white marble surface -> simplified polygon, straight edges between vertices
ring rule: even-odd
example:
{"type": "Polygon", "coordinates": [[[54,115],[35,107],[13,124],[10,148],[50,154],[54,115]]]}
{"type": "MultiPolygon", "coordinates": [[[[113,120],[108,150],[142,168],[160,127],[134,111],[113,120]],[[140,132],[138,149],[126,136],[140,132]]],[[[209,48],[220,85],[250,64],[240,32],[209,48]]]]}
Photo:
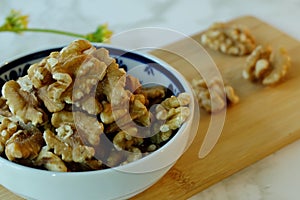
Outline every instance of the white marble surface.
{"type": "MultiPolygon", "coordinates": [[[[117,34],[134,28],[153,27],[160,27],[172,29],[188,35],[201,31],[215,21],[228,20],[241,15],[254,15],[300,40],[300,27],[299,23],[300,15],[300,0],[254,0],[250,1],[234,0],[155,0],[148,1],[132,0],[125,1],[121,0],[104,1],[100,0],[53,0],[49,1],[43,0],[29,0],[25,1],[15,0],[0,0],[0,24],[10,9],[22,10],[22,12],[30,15],[30,27],[56,28],[83,33],[92,32],[99,23],[108,22],[110,27],[117,34]]],[[[300,199],[300,172],[300,140],[275,153],[263,160],[251,166],[194,196],[190,200],[280,200],[284,199],[295,200],[300,199]]],[[[27,33],[20,36],[10,33],[0,33],[0,63],[18,55],[45,48],[70,43],[74,38],[62,36],[45,34],[27,33]]],[[[171,42],[175,38],[170,38],[162,40],[162,45],[171,42]]],[[[133,39],[132,43],[138,42],[133,39]]]]}

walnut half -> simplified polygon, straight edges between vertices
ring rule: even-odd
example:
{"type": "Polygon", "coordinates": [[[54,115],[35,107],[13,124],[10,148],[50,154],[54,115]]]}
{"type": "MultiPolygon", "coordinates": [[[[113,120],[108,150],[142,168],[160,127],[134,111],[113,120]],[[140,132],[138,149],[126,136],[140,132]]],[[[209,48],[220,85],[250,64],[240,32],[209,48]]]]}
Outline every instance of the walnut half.
{"type": "Polygon", "coordinates": [[[18,130],[15,134],[14,133],[6,143],[5,152],[6,155],[9,160],[26,159],[33,159],[37,157],[44,143],[43,137],[41,132],[37,131],[18,130]]]}
{"type": "Polygon", "coordinates": [[[257,81],[262,83],[264,85],[273,85],[280,82],[286,75],[291,64],[290,58],[287,52],[284,48],[279,48],[274,51],[269,47],[264,47],[260,45],[248,56],[246,62],[245,67],[242,74],[244,78],[255,82],[257,81]]]}
{"type": "Polygon", "coordinates": [[[204,108],[207,112],[216,112],[223,109],[227,104],[227,103],[231,104],[235,104],[239,102],[239,98],[235,92],[235,91],[231,85],[225,84],[223,87],[222,81],[216,78],[209,81],[209,83],[206,83],[204,79],[200,78],[201,79],[193,79],[192,82],[192,87],[198,100],[200,107],[204,108]],[[225,94],[226,98],[222,98],[223,94],[225,94]],[[214,105],[214,110],[212,110],[212,105],[214,105]]]}
{"type": "Polygon", "coordinates": [[[214,50],[219,51],[226,54],[238,56],[241,56],[249,54],[253,51],[256,46],[256,43],[254,38],[250,32],[247,28],[236,25],[231,25],[223,23],[215,23],[207,30],[201,35],[201,43],[206,46],[214,50]]]}
{"type": "Polygon", "coordinates": [[[34,125],[41,124],[45,121],[46,115],[42,109],[40,108],[40,104],[34,93],[30,93],[26,91],[21,90],[20,86],[16,81],[12,80],[7,82],[3,85],[2,92],[3,97],[7,100],[7,105],[8,105],[11,112],[19,118],[22,122],[26,123],[30,122],[34,125]]]}

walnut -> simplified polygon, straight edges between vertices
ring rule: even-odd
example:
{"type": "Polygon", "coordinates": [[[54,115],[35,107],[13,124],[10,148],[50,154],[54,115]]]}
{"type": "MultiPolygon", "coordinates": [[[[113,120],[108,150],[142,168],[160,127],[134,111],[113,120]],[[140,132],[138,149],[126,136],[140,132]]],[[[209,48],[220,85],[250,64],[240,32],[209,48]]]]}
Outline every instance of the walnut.
{"type": "Polygon", "coordinates": [[[223,23],[215,23],[207,30],[201,35],[201,43],[206,46],[214,50],[219,51],[223,53],[237,56],[241,56],[249,54],[253,51],[256,46],[255,40],[248,29],[244,27],[237,25],[231,25],[223,23]]]}
{"type": "Polygon", "coordinates": [[[120,165],[124,165],[137,160],[141,159],[143,155],[140,149],[136,147],[132,147],[130,150],[130,153],[127,154],[127,157],[125,161],[120,164],[120,165]]]}
{"type": "Polygon", "coordinates": [[[269,67],[269,58],[272,51],[273,50],[269,47],[263,47],[262,45],[258,45],[253,52],[247,57],[244,70],[243,71],[243,76],[245,79],[254,80],[260,78],[261,78],[264,73],[263,71],[266,71],[269,67]]]}
{"type": "MultiPolygon", "coordinates": [[[[49,112],[57,112],[63,110],[65,103],[72,104],[76,101],[76,105],[91,114],[98,114],[100,109],[97,107],[97,111],[92,111],[91,108],[87,108],[87,105],[83,101],[77,102],[88,94],[92,94],[95,93],[97,83],[103,78],[106,72],[107,65],[104,62],[93,56],[92,51],[96,56],[97,51],[88,41],[82,40],[76,40],[59,52],[53,52],[39,63],[30,66],[28,72],[28,76],[37,90],[38,88],[38,96],[44,103],[49,112]]],[[[99,106],[101,104],[97,103],[94,105],[99,106]]]]}
{"type": "Polygon", "coordinates": [[[132,93],[139,93],[142,86],[139,80],[135,77],[131,75],[127,75],[126,78],[126,89],[127,89],[132,93]]]}
{"type": "Polygon", "coordinates": [[[112,110],[112,108],[111,104],[105,101],[102,102],[103,107],[103,111],[100,113],[100,117],[101,121],[105,124],[110,124],[124,116],[124,115],[128,113],[128,110],[123,108],[119,108],[112,110]]]}
{"type": "Polygon", "coordinates": [[[237,104],[239,102],[239,98],[236,94],[232,86],[226,85],[225,88],[225,93],[227,98],[229,102],[233,104],[237,104]]]}
{"type": "Polygon", "coordinates": [[[5,145],[8,139],[18,130],[18,126],[16,122],[11,121],[9,118],[4,118],[1,123],[0,126],[0,154],[4,151],[5,147],[5,145]]]}
{"type": "Polygon", "coordinates": [[[128,92],[123,88],[125,88],[126,80],[126,73],[123,69],[119,69],[119,68],[118,64],[114,63],[113,63],[107,68],[107,72],[106,75],[99,85],[98,86],[97,90],[106,95],[107,99],[112,106],[117,107],[123,107],[125,103],[126,104],[128,103],[129,97],[128,92]]]}
{"type": "Polygon", "coordinates": [[[108,156],[108,158],[106,160],[106,165],[110,167],[114,167],[120,165],[120,164],[124,159],[124,153],[119,151],[115,149],[112,149],[108,156]]]}
{"type": "MultiPolygon", "coordinates": [[[[55,113],[52,115],[51,122],[53,126],[57,128],[61,127],[65,125],[68,125],[75,131],[80,135],[81,139],[88,143],[92,145],[96,145],[99,144],[100,140],[100,134],[103,133],[104,128],[103,124],[98,121],[96,117],[94,117],[82,112],[75,112],[62,111],[55,113]]],[[[65,128],[61,129],[65,131],[65,128]]]]}
{"type": "Polygon", "coordinates": [[[102,80],[106,73],[107,65],[104,63],[93,57],[87,57],[87,58],[81,65],[78,70],[76,74],[75,81],[73,88],[73,95],[74,101],[81,99],[84,96],[91,93],[95,93],[95,91],[92,91],[96,89],[96,86],[100,80],[102,80]]]}
{"type": "Polygon", "coordinates": [[[62,140],[66,140],[74,134],[74,132],[72,126],[67,124],[63,124],[61,125],[57,128],[55,130],[57,134],[58,137],[64,139],[62,140]]]}
{"type": "Polygon", "coordinates": [[[176,97],[171,97],[165,100],[167,89],[162,86],[152,86],[144,89],[138,79],[130,75],[120,68],[115,59],[109,56],[109,52],[105,48],[96,49],[90,42],[83,40],[76,40],[59,52],[53,52],[41,61],[30,66],[27,75],[20,78],[16,81],[8,81],[2,88],[3,97],[0,98],[0,154],[5,155],[9,160],[34,167],[40,167],[53,171],[82,171],[103,169],[102,161],[96,157],[100,156],[111,166],[123,165],[136,160],[160,147],[162,143],[170,139],[175,130],[179,128],[189,115],[190,96],[184,93],[176,97]],[[108,148],[102,148],[105,142],[101,141],[103,131],[114,144],[108,148]],[[157,120],[152,112],[155,104],[160,104],[162,113],[165,111],[165,116],[157,114],[157,120]],[[153,144],[150,139],[144,140],[141,136],[152,137],[151,132],[157,132],[157,143],[153,144]]]}
{"type": "Polygon", "coordinates": [[[117,133],[113,139],[113,143],[117,150],[128,150],[132,149],[133,146],[135,146],[139,145],[143,143],[143,138],[140,138],[133,136],[135,131],[136,132],[137,132],[136,128],[133,127],[129,130],[123,130],[117,133]]]}
{"type": "Polygon", "coordinates": [[[129,112],[132,119],[133,120],[138,123],[144,126],[149,126],[151,122],[151,115],[146,106],[145,107],[146,100],[144,96],[142,95],[132,95],[130,101],[129,112]]]}
{"type": "Polygon", "coordinates": [[[62,58],[62,61],[69,60],[70,58],[70,57],[83,54],[86,51],[91,50],[89,49],[93,48],[92,44],[89,41],[85,40],[79,39],[72,42],[67,46],[62,49],[60,53],[60,57],[62,58]]]}
{"type": "Polygon", "coordinates": [[[262,83],[265,85],[272,85],[277,83],[281,81],[286,75],[291,64],[290,58],[287,52],[284,48],[279,48],[279,49],[271,54],[270,59],[270,63],[273,68],[270,74],[266,75],[263,80],[262,83]]]}
{"type": "Polygon", "coordinates": [[[54,171],[63,172],[67,172],[68,170],[66,166],[62,160],[61,161],[60,157],[49,151],[46,146],[44,147],[43,147],[38,156],[34,161],[34,165],[37,166],[42,166],[46,168],[47,170],[54,171]]]}
{"type": "Polygon", "coordinates": [[[92,55],[98,59],[103,62],[108,66],[115,63],[115,59],[113,59],[113,58],[109,56],[109,51],[104,48],[100,48],[94,51],[92,51],[92,55]]]}
{"type": "Polygon", "coordinates": [[[43,86],[45,87],[41,87],[38,91],[38,96],[43,102],[45,106],[49,112],[57,112],[63,110],[65,106],[65,103],[59,99],[60,100],[55,100],[50,98],[48,95],[47,86],[43,86]]]}
{"type": "Polygon", "coordinates": [[[171,130],[175,130],[179,128],[187,119],[190,113],[190,108],[186,107],[190,102],[190,96],[186,93],[180,93],[177,98],[175,95],[168,98],[161,102],[161,104],[156,107],[156,118],[161,120],[165,120],[164,124],[160,126],[160,131],[163,132],[167,132],[171,130]]]}
{"type": "Polygon", "coordinates": [[[74,117],[75,126],[81,137],[90,144],[94,146],[99,144],[100,140],[100,134],[102,134],[104,130],[104,127],[102,123],[98,121],[96,117],[90,116],[82,112],[75,112],[73,113],[74,117]]]}
{"type": "Polygon", "coordinates": [[[190,102],[190,95],[186,93],[181,93],[176,97],[177,96],[172,96],[168,98],[161,102],[161,104],[165,109],[169,110],[169,109],[178,107],[183,106],[187,106],[190,102]]]}
{"type": "Polygon", "coordinates": [[[47,61],[48,57],[46,58],[45,58],[41,61],[38,63],[32,64],[29,68],[27,72],[28,72],[28,76],[32,83],[35,88],[39,88],[52,82],[52,77],[51,73],[46,65],[47,65],[47,61]]]}
{"type": "MultiPolygon", "coordinates": [[[[161,131],[151,137],[151,142],[155,144],[158,144],[159,144],[168,140],[169,140],[173,133],[173,132],[170,128],[169,130],[165,132],[161,132],[161,131]]],[[[155,146],[150,148],[156,148],[156,146],[154,145],[155,146]]]]}
{"type": "Polygon", "coordinates": [[[37,157],[44,143],[43,137],[41,132],[37,130],[31,131],[33,130],[19,130],[15,133],[14,133],[6,143],[5,152],[6,155],[9,160],[26,159],[33,159],[37,157]]]}
{"type": "Polygon", "coordinates": [[[141,92],[140,93],[144,95],[146,98],[147,99],[161,99],[165,98],[165,95],[166,91],[165,87],[161,86],[154,86],[150,87],[145,87],[141,88],[141,92]]]}
{"type": "Polygon", "coordinates": [[[160,131],[162,132],[166,132],[170,130],[175,130],[179,128],[187,119],[190,113],[190,111],[188,107],[179,107],[175,109],[173,109],[175,110],[170,112],[174,112],[174,114],[169,116],[166,120],[166,122],[160,127],[160,131]]]}
{"type": "Polygon", "coordinates": [[[41,124],[45,121],[46,115],[44,111],[40,108],[40,105],[38,100],[34,94],[35,93],[29,93],[25,91],[21,90],[20,85],[15,81],[12,80],[5,83],[2,89],[2,93],[3,97],[7,100],[7,105],[8,105],[11,112],[18,117],[18,119],[25,123],[31,122],[34,125],[41,124]]]}
{"type": "Polygon", "coordinates": [[[94,156],[95,152],[94,148],[86,146],[82,144],[80,138],[76,137],[73,135],[67,139],[65,140],[57,136],[52,132],[48,129],[44,131],[43,137],[47,145],[47,149],[49,150],[53,149],[55,154],[62,157],[61,158],[62,160],[68,162],[73,162],[71,161],[78,162],[85,162],[85,160],[90,159],[94,156]]]}
{"type": "Polygon", "coordinates": [[[223,109],[227,104],[227,103],[231,104],[235,104],[239,102],[239,98],[236,94],[232,86],[225,84],[223,87],[222,81],[216,78],[211,80],[207,85],[203,78],[199,78],[201,79],[193,79],[192,82],[192,87],[198,100],[200,107],[204,108],[207,112],[216,112],[223,109]],[[214,110],[212,110],[212,105],[214,108],[214,110]],[[227,98],[225,100],[223,96],[227,98]]]}
{"type": "Polygon", "coordinates": [[[269,47],[264,47],[260,45],[253,51],[251,55],[247,57],[245,67],[242,74],[244,78],[253,81],[258,81],[265,85],[272,85],[277,83],[281,81],[286,75],[289,68],[291,64],[289,56],[284,48],[280,48],[274,51],[269,47]]]}
{"type": "Polygon", "coordinates": [[[61,126],[65,125],[69,125],[73,127],[74,129],[74,124],[73,113],[70,111],[61,111],[59,112],[53,113],[52,117],[51,118],[51,123],[55,128],[59,128],[61,126]]]}
{"type": "Polygon", "coordinates": [[[29,78],[28,75],[25,75],[25,76],[18,78],[17,82],[20,86],[21,90],[25,91],[31,93],[29,92],[33,92],[33,84],[29,78]]]}
{"type": "Polygon", "coordinates": [[[86,95],[81,99],[75,102],[74,101],[75,106],[85,111],[89,114],[94,115],[100,114],[103,110],[103,108],[101,104],[94,96],[90,96],[86,95]]]}
{"type": "Polygon", "coordinates": [[[8,117],[12,117],[13,115],[9,109],[9,108],[6,102],[6,99],[1,96],[0,99],[0,121],[4,120],[2,119],[8,117]]]}
{"type": "MultiPolygon", "coordinates": [[[[75,73],[81,65],[86,59],[88,55],[83,55],[71,56],[67,57],[70,59],[65,60],[65,58],[59,57],[61,53],[57,52],[51,54],[47,60],[47,61],[51,59],[51,67],[43,66],[48,69],[50,73],[52,81],[46,83],[48,84],[43,85],[38,88],[38,95],[42,100],[47,108],[51,112],[57,112],[63,109],[66,103],[72,103],[72,96],[73,78],[75,77],[75,73]],[[52,61],[56,59],[56,62],[52,61]]],[[[48,63],[50,62],[45,62],[48,63]]]]}

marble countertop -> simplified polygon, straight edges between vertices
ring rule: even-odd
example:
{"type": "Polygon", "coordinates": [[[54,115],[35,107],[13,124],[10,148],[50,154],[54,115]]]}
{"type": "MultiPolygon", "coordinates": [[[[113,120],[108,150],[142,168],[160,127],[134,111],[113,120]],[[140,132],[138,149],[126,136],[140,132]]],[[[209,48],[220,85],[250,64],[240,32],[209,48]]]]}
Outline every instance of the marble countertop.
{"type": "MultiPolygon", "coordinates": [[[[135,28],[154,27],[167,28],[184,34],[190,35],[203,30],[216,21],[226,21],[242,15],[253,15],[267,22],[300,41],[300,28],[299,24],[300,14],[300,0],[254,0],[250,1],[232,0],[155,0],[148,1],[132,0],[125,1],[119,0],[104,1],[100,0],[54,0],[50,1],[36,0],[21,1],[17,0],[1,0],[0,5],[0,24],[11,9],[21,10],[25,14],[30,14],[30,27],[56,28],[83,33],[93,32],[98,24],[107,22],[116,35],[135,28]]],[[[300,182],[300,140],[292,144],[228,178],[193,196],[190,200],[268,200],[298,200],[300,196],[299,186],[300,182]]],[[[20,35],[9,33],[0,33],[0,63],[4,62],[15,56],[54,46],[66,44],[75,39],[64,36],[47,34],[27,33],[20,35]]],[[[174,38],[165,38],[160,44],[164,45],[173,42],[174,38]]],[[[133,40],[128,42],[133,44],[141,41],[133,40]]]]}

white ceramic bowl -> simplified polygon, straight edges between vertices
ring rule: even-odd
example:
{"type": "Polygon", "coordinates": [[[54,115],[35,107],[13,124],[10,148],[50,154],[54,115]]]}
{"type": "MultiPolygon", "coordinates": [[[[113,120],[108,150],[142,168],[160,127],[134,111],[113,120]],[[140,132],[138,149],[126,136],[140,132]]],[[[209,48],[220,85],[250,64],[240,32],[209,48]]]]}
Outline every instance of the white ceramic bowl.
{"type": "MultiPolygon", "coordinates": [[[[192,100],[190,105],[191,115],[187,122],[181,127],[173,138],[169,142],[159,149],[147,156],[141,159],[123,166],[103,170],[84,172],[54,172],[32,168],[16,164],[0,157],[0,184],[15,193],[27,199],[46,200],[64,200],[69,199],[76,200],[89,199],[87,200],[112,199],[125,199],[133,196],[141,192],[149,187],[161,178],[175,163],[185,150],[188,144],[189,144],[194,107],[194,99],[189,85],[182,75],[165,63],[149,55],[131,52],[109,46],[104,46],[110,51],[110,55],[116,58],[120,66],[126,69],[128,73],[137,77],[141,80],[143,84],[154,83],[163,85],[169,88],[176,94],[183,92],[191,93],[192,100]]],[[[53,51],[58,51],[62,48],[55,48],[37,52],[20,57],[9,62],[4,63],[0,69],[0,86],[1,88],[5,81],[25,75],[29,65],[40,60],[53,51]]]]}

